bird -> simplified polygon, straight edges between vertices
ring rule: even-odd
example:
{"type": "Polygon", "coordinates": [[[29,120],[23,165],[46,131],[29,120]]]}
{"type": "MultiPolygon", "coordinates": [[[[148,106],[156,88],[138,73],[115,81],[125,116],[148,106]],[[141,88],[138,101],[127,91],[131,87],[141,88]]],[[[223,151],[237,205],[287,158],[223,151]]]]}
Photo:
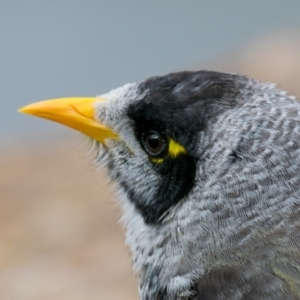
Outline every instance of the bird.
{"type": "Polygon", "coordinates": [[[300,105],[295,97],[271,83],[264,83],[240,74],[201,70],[176,72],[165,75],[151,77],[141,81],[128,84],[96,97],[76,97],[52,99],[31,104],[21,108],[20,112],[48,119],[70,127],[89,137],[96,144],[96,159],[98,164],[108,169],[109,176],[117,188],[117,197],[122,210],[127,245],[131,253],[133,268],[139,279],[138,287],[140,300],[292,300],[300,299],[300,105]]]}

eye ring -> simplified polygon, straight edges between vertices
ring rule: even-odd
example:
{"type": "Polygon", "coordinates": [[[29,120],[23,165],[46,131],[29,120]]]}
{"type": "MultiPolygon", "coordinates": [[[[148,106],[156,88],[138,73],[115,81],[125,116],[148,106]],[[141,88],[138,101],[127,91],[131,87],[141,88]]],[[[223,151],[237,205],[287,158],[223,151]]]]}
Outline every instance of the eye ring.
{"type": "Polygon", "coordinates": [[[148,131],[142,135],[142,138],[143,146],[146,152],[150,155],[154,157],[160,156],[164,151],[166,148],[166,142],[162,135],[155,131],[148,131]]]}

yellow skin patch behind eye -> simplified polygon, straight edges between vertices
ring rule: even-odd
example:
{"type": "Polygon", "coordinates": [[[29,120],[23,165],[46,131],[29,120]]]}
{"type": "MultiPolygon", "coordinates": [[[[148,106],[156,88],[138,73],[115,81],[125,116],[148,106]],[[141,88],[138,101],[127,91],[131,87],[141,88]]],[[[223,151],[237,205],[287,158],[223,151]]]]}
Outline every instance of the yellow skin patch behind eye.
{"type": "MultiPolygon", "coordinates": [[[[173,139],[169,139],[168,152],[167,156],[172,157],[170,158],[175,158],[180,155],[182,154],[186,154],[187,152],[185,148],[174,140],[173,139]]],[[[152,158],[151,161],[158,164],[163,163],[164,159],[162,158],[152,158]]]]}
{"type": "Polygon", "coordinates": [[[172,139],[169,140],[168,155],[174,158],[181,154],[186,154],[187,152],[185,148],[172,139]]]}

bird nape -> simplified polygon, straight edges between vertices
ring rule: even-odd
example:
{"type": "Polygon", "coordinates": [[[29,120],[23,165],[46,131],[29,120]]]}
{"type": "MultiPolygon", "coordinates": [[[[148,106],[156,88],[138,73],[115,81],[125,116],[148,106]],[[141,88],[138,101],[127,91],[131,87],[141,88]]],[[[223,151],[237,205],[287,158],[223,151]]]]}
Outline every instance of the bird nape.
{"type": "Polygon", "coordinates": [[[118,188],[120,201],[123,211],[123,220],[126,226],[126,242],[132,253],[134,270],[139,276],[139,291],[141,300],[188,300],[268,299],[277,300],[300,299],[300,104],[284,91],[276,89],[274,84],[259,82],[240,75],[206,71],[173,73],[163,76],[153,77],[141,82],[129,84],[96,98],[64,98],[40,102],[24,107],[19,111],[55,121],[80,131],[96,141],[98,162],[108,168],[110,176],[118,188]]]}

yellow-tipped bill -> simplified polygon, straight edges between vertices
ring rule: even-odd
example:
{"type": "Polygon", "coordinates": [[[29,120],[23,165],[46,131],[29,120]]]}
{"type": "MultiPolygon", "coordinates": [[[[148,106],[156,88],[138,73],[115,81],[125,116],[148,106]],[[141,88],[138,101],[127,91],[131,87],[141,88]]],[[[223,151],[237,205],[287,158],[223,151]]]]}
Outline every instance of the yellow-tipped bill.
{"type": "Polygon", "coordinates": [[[43,101],[31,104],[20,109],[19,112],[29,114],[57,122],[72,128],[81,132],[104,144],[106,139],[118,139],[118,135],[111,129],[95,119],[95,103],[105,101],[105,99],[103,98],[74,97],[76,98],[62,98],[43,101]]]}

